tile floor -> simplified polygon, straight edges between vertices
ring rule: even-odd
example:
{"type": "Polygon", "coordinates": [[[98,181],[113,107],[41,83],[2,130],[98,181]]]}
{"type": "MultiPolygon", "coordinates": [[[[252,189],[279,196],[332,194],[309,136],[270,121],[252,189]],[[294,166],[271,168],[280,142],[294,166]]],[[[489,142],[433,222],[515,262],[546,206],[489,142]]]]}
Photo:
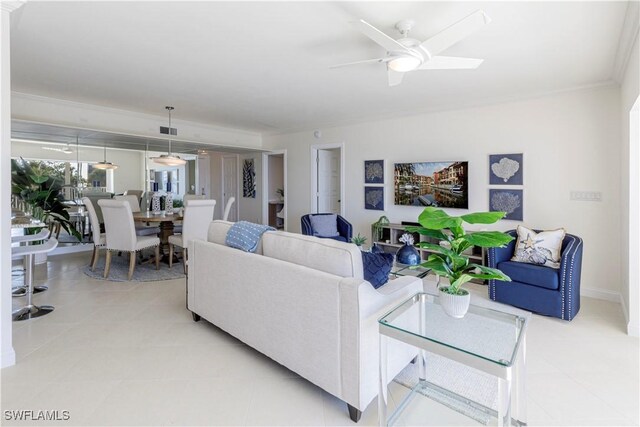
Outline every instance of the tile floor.
{"type": "MultiPolygon", "coordinates": [[[[47,266],[37,267],[36,282],[49,284],[49,291],[35,296],[36,303],[55,305],[55,312],[43,318],[14,323],[14,347],[17,353],[17,365],[0,370],[2,425],[48,425],[42,422],[21,423],[5,420],[5,411],[21,409],[70,411],[70,420],[48,423],[59,425],[353,425],[342,402],[206,322],[194,323],[185,307],[184,280],[143,283],[116,283],[90,279],[81,272],[90,258],[88,253],[51,257],[47,266]]],[[[529,425],[639,425],[639,341],[624,334],[624,321],[618,304],[583,297],[581,313],[570,323],[539,316],[533,316],[528,335],[527,397],[529,425]]],[[[437,404],[429,404],[402,419],[409,425],[465,425],[473,422],[437,404]]],[[[377,425],[377,410],[375,400],[364,413],[360,425],[377,425]]],[[[473,288],[475,298],[485,298],[485,287],[473,288]]],[[[398,400],[401,386],[392,386],[390,395],[398,400]]],[[[20,299],[14,298],[14,304],[23,304],[20,299]]]]}

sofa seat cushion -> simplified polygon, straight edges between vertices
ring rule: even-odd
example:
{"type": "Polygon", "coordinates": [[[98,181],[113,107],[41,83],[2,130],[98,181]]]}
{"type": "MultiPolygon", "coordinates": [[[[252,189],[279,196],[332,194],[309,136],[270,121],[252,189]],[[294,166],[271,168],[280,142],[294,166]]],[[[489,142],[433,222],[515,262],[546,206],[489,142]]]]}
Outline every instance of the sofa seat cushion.
{"type": "Polygon", "coordinates": [[[364,279],[370,283],[376,289],[387,283],[394,259],[394,255],[390,253],[376,253],[363,251],[362,254],[364,279]]]}
{"type": "Polygon", "coordinates": [[[525,263],[512,261],[505,261],[498,264],[497,268],[510,277],[513,282],[519,282],[543,288],[555,290],[559,289],[559,277],[557,269],[525,263]]]}
{"type": "Polygon", "coordinates": [[[342,242],[347,242],[347,239],[345,237],[341,236],[337,235],[339,236],[328,237],[331,239],[342,242]]]}

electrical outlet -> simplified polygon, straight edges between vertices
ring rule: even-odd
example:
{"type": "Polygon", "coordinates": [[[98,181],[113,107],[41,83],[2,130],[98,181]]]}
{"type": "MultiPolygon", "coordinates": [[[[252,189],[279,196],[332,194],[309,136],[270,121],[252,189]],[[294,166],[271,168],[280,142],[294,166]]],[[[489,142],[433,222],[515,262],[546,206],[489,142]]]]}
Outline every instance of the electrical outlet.
{"type": "Polygon", "coordinates": [[[602,193],[598,191],[580,191],[572,190],[570,193],[570,200],[577,201],[581,201],[602,202],[602,193]]]}

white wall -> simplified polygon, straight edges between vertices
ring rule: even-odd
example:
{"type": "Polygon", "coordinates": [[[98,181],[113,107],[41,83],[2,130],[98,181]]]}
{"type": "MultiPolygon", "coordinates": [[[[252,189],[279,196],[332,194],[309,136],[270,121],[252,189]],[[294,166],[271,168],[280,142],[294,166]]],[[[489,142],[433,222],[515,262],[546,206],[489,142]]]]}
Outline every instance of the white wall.
{"type": "MultiPolygon", "coordinates": [[[[394,162],[462,160],[469,160],[469,211],[488,210],[488,154],[524,152],[524,225],[546,229],[563,227],[585,239],[582,281],[583,294],[594,293],[602,297],[618,297],[620,278],[620,232],[617,214],[620,208],[620,122],[619,91],[617,87],[609,86],[596,89],[570,92],[542,98],[456,111],[451,111],[323,129],[321,139],[314,139],[312,131],[263,137],[266,149],[288,149],[288,200],[289,230],[300,231],[299,218],[310,211],[310,144],[345,142],[346,217],[354,226],[354,234],[360,233],[370,237],[370,225],[383,213],[393,221],[416,220],[422,208],[393,205],[392,180],[394,162]],[[363,160],[386,158],[385,212],[364,210],[363,160]],[[594,190],[602,192],[603,202],[578,202],[569,200],[570,190],[594,190]]],[[[496,228],[507,230],[516,227],[517,222],[503,221],[496,228]]],[[[451,210],[450,214],[463,214],[463,210],[451,210]]]]}
{"type": "MultiPolygon", "coordinates": [[[[640,149],[637,144],[637,135],[634,143],[630,137],[630,115],[633,105],[637,102],[640,91],[640,42],[636,33],[635,43],[625,72],[620,91],[621,111],[622,150],[620,167],[621,177],[620,181],[622,198],[621,215],[621,243],[623,248],[629,248],[628,253],[623,253],[621,267],[621,288],[622,302],[628,317],[628,332],[636,336],[640,335],[640,264],[639,260],[640,254],[638,220],[640,216],[640,207],[638,203],[638,195],[640,191],[640,175],[638,169],[640,165],[640,149]],[[636,202],[630,205],[629,200],[636,202]],[[629,221],[630,217],[635,220],[629,221]]],[[[635,110],[636,124],[638,123],[638,110],[635,110]]]]}
{"type": "MultiPolygon", "coordinates": [[[[159,106],[159,115],[152,115],[50,98],[19,93],[12,93],[12,118],[73,127],[142,136],[159,137],[159,126],[167,126],[167,117],[164,113],[164,105],[159,106]]],[[[253,132],[173,119],[172,126],[179,129],[179,139],[210,144],[255,148],[261,146],[261,134],[253,132]]]]}
{"type": "MultiPolygon", "coordinates": [[[[114,193],[121,193],[128,189],[144,189],[144,152],[108,148],[106,155],[108,161],[118,165],[118,169],[114,170],[114,193]]],[[[66,154],[59,152],[48,150],[44,150],[42,144],[38,144],[12,140],[11,145],[11,157],[22,157],[26,159],[68,161],[74,164],[78,159],[82,162],[98,162],[104,160],[104,150],[99,148],[81,146],[77,157],[75,151],[77,147],[71,143],[70,148],[75,152],[72,154],[66,154]]]]}

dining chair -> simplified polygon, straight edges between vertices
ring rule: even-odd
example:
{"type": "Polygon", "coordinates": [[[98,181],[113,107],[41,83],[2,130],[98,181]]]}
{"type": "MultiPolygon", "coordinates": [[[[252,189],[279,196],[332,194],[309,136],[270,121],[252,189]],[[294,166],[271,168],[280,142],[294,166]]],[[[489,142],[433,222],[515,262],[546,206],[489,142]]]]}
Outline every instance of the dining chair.
{"type": "Polygon", "coordinates": [[[223,220],[227,222],[228,218],[231,208],[235,201],[235,197],[230,197],[227,201],[225,208],[224,214],[223,216],[223,220]]]}
{"type": "Polygon", "coordinates": [[[127,190],[122,194],[127,195],[133,195],[137,197],[138,204],[140,204],[140,201],[144,192],[143,190],[127,190]]]}
{"type": "Polygon", "coordinates": [[[35,306],[32,299],[34,291],[33,282],[33,260],[35,255],[49,252],[55,249],[58,244],[58,240],[51,236],[47,241],[41,244],[35,245],[12,247],[12,259],[25,259],[26,267],[25,274],[26,296],[27,297],[25,306],[13,311],[12,316],[13,321],[20,321],[43,316],[53,311],[55,307],[49,306],[35,306]]]}
{"type": "Polygon", "coordinates": [[[204,200],[206,196],[202,195],[190,194],[185,194],[183,197],[183,204],[186,205],[186,203],[190,200],[204,200]]]}
{"type": "Polygon", "coordinates": [[[136,233],[133,216],[130,205],[126,200],[100,200],[98,203],[102,209],[105,221],[106,239],[106,261],[104,274],[104,278],[108,277],[110,268],[112,251],[126,252],[130,252],[130,262],[128,276],[130,281],[135,268],[136,258],[136,253],[145,249],[155,247],[155,259],[156,269],[159,269],[159,265],[160,255],[159,251],[160,239],[156,236],[138,236],[136,233]]]}
{"type": "MultiPolygon", "coordinates": [[[[122,200],[127,202],[130,206],[132,213],[137,213],[141,212],[140,205],[137,196],[133,195],[119,195],[114,197],[115,200],[122,200]]],[[[160,228],[156,226],[146,225],[135,225],[136,235],[141,236],[147,236],[156,235],[160,232],[160,228]]]]}
{"type": "Polygon", "coordinates": [[[104,248],[106,243],[106,234],[101,232],[100,225],[95,207],[88,197],[83,197],[82,201],[89,215],[90,227],[93,244],[94,245],[92,255],[90,262],[91,267],[91,271],[94,271],[99,255],[99,250],[104,248]]]}
{"type": "Polygon", "coordinates": [[[168,237],[170,258],[169,263],[169,268],[172,268],[173,258],[173,247],[178,246],[182,248],[182,256],[184,273],[187,274],[187,264],[188,256],[187,251],[188,243],[192,240],[206,240],[209,225],[213,219],[214,209],[215,211],[216,200],[209,199],[207,200],[188,200],[184,208],[183,225],[183,232],[179,235],[172,235],[168,237]]]}

